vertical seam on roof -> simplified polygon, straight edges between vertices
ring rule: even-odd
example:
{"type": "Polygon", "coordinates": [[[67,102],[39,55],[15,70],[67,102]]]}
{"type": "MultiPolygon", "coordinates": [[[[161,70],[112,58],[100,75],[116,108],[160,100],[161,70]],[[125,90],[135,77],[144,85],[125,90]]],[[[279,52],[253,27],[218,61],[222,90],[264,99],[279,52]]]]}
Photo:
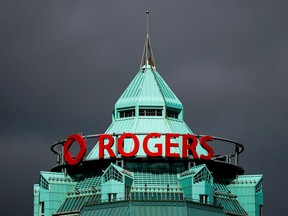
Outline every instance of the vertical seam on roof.
{"type": "Polygon", "coordinates": [[[164,101],[165,106],[167,106],[167,102],[165,97],[163,93],[157,78],[156,74],[156,70],[154,70],[151,66],[151,69],[152,73],[157,85],[162,96],[164,101]]]}
{"type": "MultiPolygon", "coordinates": [[[[167,90],[163,93],[166,93],[168,97],[170,103],[178,105],[183,106],[181,102],[177,97],[172,90],[165,81],[156,70],[157,73],[156,74],[157,82],[158,80],[160,87],[161,85],[161,90],[167,90]]],[[[167,103],[166,104],[167,106],[167,103]]]]}

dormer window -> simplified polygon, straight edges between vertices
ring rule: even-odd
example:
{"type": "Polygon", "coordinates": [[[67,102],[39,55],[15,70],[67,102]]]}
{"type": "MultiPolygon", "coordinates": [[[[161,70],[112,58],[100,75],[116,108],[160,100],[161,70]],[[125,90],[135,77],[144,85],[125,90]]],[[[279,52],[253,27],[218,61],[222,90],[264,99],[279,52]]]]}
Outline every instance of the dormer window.
{"type": "Polygon", "coordinates": [[[139,111],[139,116],[162,116],[162,109],[149,109],[147,108],[143,109],[145,108],[140,108],[139,111]]]}
{"type": "Polygon", "coordinates": [[[129,109],[121,110],[117,111],[119,112],[119,118],[121,118],[134,117],[135,115],[135,109],[133,108],[129,109]]]}
{"type": "Polygon", "coordinates": [[[167,108],[167,117],[170,118],[178,119],[179,117],[179,115],[181,111],[182,110],[176,109],[167,108]]]}

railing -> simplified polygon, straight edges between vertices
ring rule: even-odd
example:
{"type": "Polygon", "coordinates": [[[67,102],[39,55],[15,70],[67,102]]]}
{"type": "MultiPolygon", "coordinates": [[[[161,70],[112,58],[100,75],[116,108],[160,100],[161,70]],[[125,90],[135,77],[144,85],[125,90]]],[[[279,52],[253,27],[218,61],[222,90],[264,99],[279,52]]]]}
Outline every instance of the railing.
{"type": "MultiPolygon", "coordinates": [[[[244,147],[241,143],[225,138],[215,136],[211,136],[213,139],[213,141],[220,141],[222,145],[223,144],[228,145],[226,144],[234,146],[234,151],[226,154],[218,154],[213,156],[212,160],[222,161],[228,163],[238,165],[239,159],[239,154],[243,152],[244,151],[244,147]]],[[[63,157],[63,146],[65,142],[68,139],[64,139],[58,141],[51,146],[51,151],[57,155],[57,165],[64,165],[65,163],[63,157]],[[59,149],[59,145],[60,147],[62,149],[59,149]]],[[[82,135],[83,137],[86,141],[95,139],[97,140],[101,134],[93,134],[91,135],[82,135]]],[[[114,133],[112,134],[107,134],[112,136],[117,139],[120,136],[124,134],[125,133],[114,133]]],[[[203,137],[208,135],[206,135],[194,134],[190,134],[198,138],[199,138],[203,137]]],[[[134,135],[138,135],[138,136],[150,134],[148,133],[134,133],[134,135]]],[[[161,135],[165,135],[169,133],[167,133],[158,133],[161,135]]],[[[98,142],[96,140],[93,144],[94,144],[98,142]]],[[[180,134],[181,137],[185,134],[180,134]]],[[[139,157],[141,158],[142,157],[143,159],[143,156],[139,157]]]]}
{"type": "Polygon", "coordinates": [[[85,202],[84,205],[88,205],[106,204],[118,202],[131,202],[129,201],[136,202],[169,202],[173,201],[174,202],[176,201],[181,202],[186,201],[195,203],[200,204],[218,206],[216,207],[221,207],[221,204],[216,202],[214,199],[212,201],[208,200],[202,200],[198,199],[186,198],[183,196],[182,196],[177,199],[170,199],[168,198],[164,199],[160,199],[156,197],[152,198],[147,196],[146,197],[138,198],[137,199],[129,197],[128,198],[122,197],[118,197],[114,199],[102,199],[97,201],[89,202],[85,202]]]}

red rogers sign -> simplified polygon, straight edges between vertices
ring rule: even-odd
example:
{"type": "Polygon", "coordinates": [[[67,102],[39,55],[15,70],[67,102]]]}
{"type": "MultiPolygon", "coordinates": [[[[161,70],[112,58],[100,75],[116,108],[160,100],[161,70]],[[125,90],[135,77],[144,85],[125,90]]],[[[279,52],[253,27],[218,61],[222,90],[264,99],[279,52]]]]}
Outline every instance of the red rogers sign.
{"type": "MultiPolygon", "coordinates": [[[[162,135],[159,133],[148,133],[144,138],[141,144],[145,153],[149,157],[161,157],[163,154],[163,150],[165,153],[165,157],[170,158],[188,158],[188,152],[190,152],[195,159],[201,159],[208,160],[214,157],[214,153],[213,148],[206,143],[214,139],[210,136],[202,136],[198,141],[197,137],[191,134],[179,134],[173,133],[162,135]],[[153,150],[157,150],[154,152],[152,152],[148,144],[151,139],[156,138],[160,138],[161,136],[165,136],[165,144],[159,143],[154,144],[153,150]],[[196,149],[199,144],[208,153],[198,155],[196,149]],[[171,152],[171,148],[180,147],[181,144],[182,150],[181,155],[178,153],[171,152]],[[172,138],[173,139],[182,137],[181,143],[173,142],[172,138]]],[[[130,133],[124,133],[118,137],[117,143],[115,140],[115,136],[108,134],[103,134],[99,135],[99,159],[104,159],[105,150],[107,152],[110,158],[116,158],[116,154],[113,149],[115,143],[117,144],[116,148],[121,156],[127,158],[136,156],[139,150],[140,146],[140,142],[136,134],[130,133]],[[131,152],[125,152],[123,146],[125,139],[133,139],[133,146],[131,152]]],[[[71,134],[64,144],[64,158],[67,163],[71,165],[78,164],[83,158],[86,152],[86,143],[82,136],[78,134],[71,134]],[[80,148],[80,150],[76,157],[74,157],[70,154],[69,149],[71,145],[76,140],[80,148]]]]}

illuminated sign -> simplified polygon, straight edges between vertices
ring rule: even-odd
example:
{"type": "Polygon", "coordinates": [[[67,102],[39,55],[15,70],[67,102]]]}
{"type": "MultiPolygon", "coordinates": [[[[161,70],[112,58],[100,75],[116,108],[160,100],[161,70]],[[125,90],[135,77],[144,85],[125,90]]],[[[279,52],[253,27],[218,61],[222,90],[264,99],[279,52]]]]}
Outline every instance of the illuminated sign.
{"type": "MultiPolygon", "coordinates": [[[[196,159],[201,159],[208,160],[214,157],[214,152],[212,148],[206,143],[214,139],[210,136],[202,136],[199,141],[197,137],[191,134],[182,134],[170,133],[163,135],[159,133],[148,133],[144,138],[141,144],[145,153],[149,157],[162,157],[164,150],[166,158],[188,158],[189,153],[196,159]],[[160,138],[161,136],[165,136],[165,144],[159,143],[154,144],[153,148],[154,152],[150,149],[148,144],[151,139],[156,138],[160,138]],[[205,151],[206,149],[206,154],[202,154],[198,155],[196,149],[199,144],[205,151]],[[182,150],[181,154],[179,153],[172,152],[172,148],[179,148],[180,146],[182,150]],[[172,141],[177,138],[181,139],[181,143],[174,142],[172,141]]],[[[127,158],[136,156],[138,152],[140,147],[140,143],[139,139],[136,134],[130,133],[124,133],[117,138],[117,143],[115,140],[115,136],[108,134],[103,134],[99,135],[99,159],[104,159],[105,151],[109,156],[111,158],[116,158],[116,154],[127,158]],[[133,146],[131,151],[127,152],[124,149],[124,145],[125,139],[133,140],[133,146]],[[116,152],[112,149],[117,149],[117,152],[116,152]],[[114,147],[115,143],[118,145],[114,147]]],[[[86,150],[86,143],[81,135],[73,134],[67,140],[64,145],[64,158],[67,163],[71,165],[78,164],[83,158],[85,154],[86,150]],[[76,157],[71,156],[69,149],[71,145],[76,140],[79,146],[80,146],[80,150],[76,157]]]]}

